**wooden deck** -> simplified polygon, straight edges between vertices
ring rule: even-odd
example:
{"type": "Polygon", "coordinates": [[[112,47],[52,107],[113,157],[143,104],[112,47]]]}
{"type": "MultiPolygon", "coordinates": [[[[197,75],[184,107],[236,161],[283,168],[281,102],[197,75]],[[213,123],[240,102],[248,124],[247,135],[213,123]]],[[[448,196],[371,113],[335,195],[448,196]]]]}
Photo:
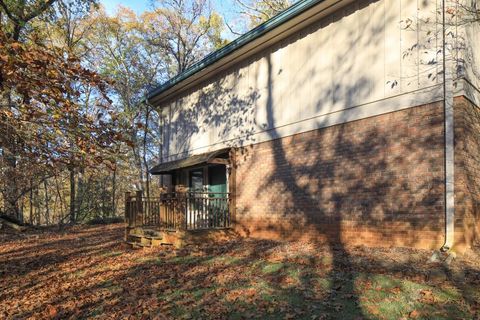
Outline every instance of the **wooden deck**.
{"type": "Polygon", "coordinates": [[[145,198],[140,191],[134,196],[126,192],[125,201],[125,219],[127,224],[126,229],[125,240],[134,247],[149,247],[161,245],[173,245],[177,247],[181,247],[187,244],[193,244],[203,241],[211,242],[231,237],[235,234],[230,229],[232,222],[231,197],[229,193],[196,192],[183,192],[165,193],[158,197],[145,198]]]}

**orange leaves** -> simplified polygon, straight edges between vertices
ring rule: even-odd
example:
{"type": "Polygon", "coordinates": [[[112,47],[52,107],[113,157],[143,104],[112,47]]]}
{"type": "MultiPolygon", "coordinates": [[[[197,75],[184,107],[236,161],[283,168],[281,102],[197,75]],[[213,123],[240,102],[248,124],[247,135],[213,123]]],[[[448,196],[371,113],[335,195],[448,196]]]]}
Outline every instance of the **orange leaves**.
{"type": "Polygon", "coordinates": [[[420,297],[419,301],[426,304],[434,304],[436,301],[435,297],[433,294],[432,290],[421,290],[420,293],[421,297],[420,297]]]}
{"type": "Polygon", "coordinates": [[[22,43],[21,45],[19,42],[13,42],[9,44],[9,47],[14,50],[17,51],[21,51],[19,50],[23,49],[22,43]]]}
{"type": "Polygon", "coordinates": [[[11,110],[4,108],[0,108],[0,116],[2,115],[6,117],[10,117],[9,118],[13,116],[13,112],[11,110]]]}
{"type": "MultiPolygon", "coordinates": [[[[0,254],[3,259],[0,267],[0,318],[68,319],[232,319],[405,319],[474,318],[478,309],[472,308],[460,292],[448,286],[431,286],[421,281],[412,283],[403,277],[386,276],[400,267],[415,265],[416,272],[432,268],[424,263],[431,253],[427,251],[414,251],[421,256],[415,259],[412,251],[389,249],[349,249],[350,256],[336,255],[342,261],[327,273],[321,258],[331,249],[328,245],[314,244],[309,251],[304,244],[245,239],[211,245],[192,246],[175,252],[169,246],[133,251],[123,244],[124,224],[103,226],[77,226],[58,232],[58,229],[30,231],[16,239],[0,237],[0,254]],[[274,276],[264,274],[272,256],[283,258],[285,264],[274,276]],[[396,264],[376,270],[371,267],[383,256],[399,258],[396,264]],[[297,284],[286,284],[279,280],[286,276],[298,278],[297,284]],[[296,257],[308,254],[313,258],[311,263],[303,264],[296,257]],[[435,296],[435,305],[415,299],[426,299],[435,296]],[[225,274],[235,275],[225,281],[225,274]]],[[[472,253],[471,260],[462,260],[461,265],[469,269],[465,283],[473,303],[477,304],[479,291],[473,280],[478,278],[478,254],[472,253]]]]}
{"type": "Polygon", "coordinates": [[[18,141],[23,147],[14,147],[19,156],[23,154],[23,159],[42,159],[49,163],[67,163],[74,159],[97,166],[112,152],[118,127],[114,120],[116,112],[110,105],[105,94],[109,84],[105,79],[96,73],[83,67],[79,58],[69,54],[68,58],[39,44],[28,42],[23,44],[9,40],[0,32],[0,89],[11,97],[12,105],[7,108],[1,108],[0,115],[5,116],[4,120],[8,122],[9,132],[0,132],[6,141],[18,141]],[[96,118],[97,109],[105,110],[112,116],[108,119],[96,118]],[[83,102],[85,92],[95,98],[94,102],[83,102]],[[94,103],[95,107],[90,109],[89,105],[94,103]],[[82,145],[75,145],[80,140],[82,145]]]}
{"type": "Polygon", "coordinates": [[[50,305],[48,305],[45,311],[45,314],[46,318],[53,319],[57,316],[58,313],[56,308],[54,306],[50,305]]]}
{"type": "Polygon", "coordinates": [[[420,312],[416,310],[414,310],[409,313],[409,318],[414,319],[416,319],[420,317],[420,312]]]}
{"type": "Polygon", "coordinates": [[[240,298],[243,300],[250,300],[257,295],[257,291],[253,288],[247,288],[245,289],[241,289],[233,290],[229,291],[225,297],[227,301],[233,302],[240,298]]]}

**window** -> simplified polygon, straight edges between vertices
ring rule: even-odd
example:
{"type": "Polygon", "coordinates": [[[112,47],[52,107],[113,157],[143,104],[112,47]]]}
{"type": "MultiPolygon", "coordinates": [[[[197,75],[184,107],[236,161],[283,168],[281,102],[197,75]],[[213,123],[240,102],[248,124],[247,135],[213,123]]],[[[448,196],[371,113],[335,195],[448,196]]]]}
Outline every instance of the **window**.
{"type": "Polygon", "coordinates": [[[204,179],[204,172],[203,168],[199,168],[199,169],[190,170],[189,173],[189,185],[190,191],[196,192],[200,192],[203,191],[204,179]]]}

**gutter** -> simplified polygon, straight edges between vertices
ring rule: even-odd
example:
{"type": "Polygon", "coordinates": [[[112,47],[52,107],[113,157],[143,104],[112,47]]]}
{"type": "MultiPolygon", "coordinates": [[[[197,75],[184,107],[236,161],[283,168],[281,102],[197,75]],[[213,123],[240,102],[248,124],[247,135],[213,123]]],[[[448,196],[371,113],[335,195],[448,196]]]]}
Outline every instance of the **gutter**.
{"type": "Polygon", "coordinates": [[[446,30],[446,0],[442,0],[442,6],[443,42],[443,91],[444,95],[443,99],[444,111],[444,123],[445,155],[444,162],[445,184],[445,242],[440,251],[448,251],[453,247],[454,241],[455,205],[454,207],[454,102],[453,91],[454,87],[452,69],[447,61],[446,30]]]}
{"type": "Polygon", "coordinates": [[[283,11],[274,17],[258,26],[234,40],[222,48],[208,55],[203,59],[186,70],[162,84],[148,93],[146,98],[142,101],[146,101],[150,100],[161,93],[171,88],[195,74],[211,65],[249,43],[271,31],[281,25],[325,0],[304,0],[296,3],[287,9],[283,11]]]}

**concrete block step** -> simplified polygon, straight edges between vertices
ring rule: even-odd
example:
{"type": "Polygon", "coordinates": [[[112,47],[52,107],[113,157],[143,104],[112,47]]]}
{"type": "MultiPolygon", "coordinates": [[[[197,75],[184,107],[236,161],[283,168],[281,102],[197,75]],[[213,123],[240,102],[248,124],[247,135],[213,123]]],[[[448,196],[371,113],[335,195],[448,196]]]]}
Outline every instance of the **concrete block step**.
{"type": "Polygon", "coordinates": [[[143,236],[143,238],[151,240],[161,240],[164,238],[161,236],[143,236]]]}
{"type": "Polygon", "coordinates": [[[127,242],[138,243],[142,243],[143,236],[142,238],[142,236],[132,235],[128,235],[127,238],[127,242]]]}
{"type": "Polygon", "coordinates": [[[134,245],[138,247],[151,247],[160,246],[164,244],[166,239],[161,231],[150,229],[145,229],[137,228],[127,236],[127,243],[133,246],[134,245]]]}
{"type": "Polygon", "coordinates": [[[141,237],[129,235],[127,239],[127,243],[129,244],[133,244],[145,247],[150,247],[159,246],[163,244],[162,238],[154,237],[141,237]]]}
{"type": "Polygon", "coordinates": [[[161,232],[156,230],[150,229],[144,229],[143,231],[143,235],[145,236],[152,237],[161,238],[162,234],[161,232]]]}
{"type": "Polygon", "coordinates": [[[141,249],[147,247],[151,247],[151,245],[144,244],[139,242],[128,242],[126,243],[132,246],[132,248],[137,249],[141,249]]]}

